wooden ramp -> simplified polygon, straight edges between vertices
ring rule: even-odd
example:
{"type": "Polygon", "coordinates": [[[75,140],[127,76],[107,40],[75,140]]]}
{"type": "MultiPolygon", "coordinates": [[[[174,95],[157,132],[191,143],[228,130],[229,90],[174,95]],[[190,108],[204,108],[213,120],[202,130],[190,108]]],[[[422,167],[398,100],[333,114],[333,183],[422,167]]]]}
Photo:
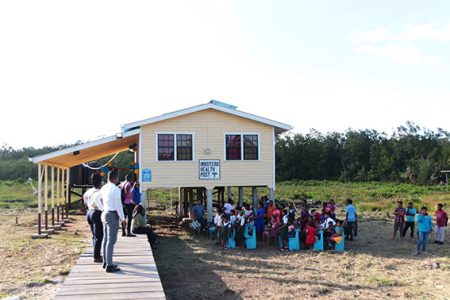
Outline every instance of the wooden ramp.
{"type": "Polygon", "coordinates": [[[163,289],[151,249],[145,235],[138,235],[135,237],[125,237],[119,236],[115,247],[113,261],[120,267],[121,271],[114,273],[106,273],[101,264],[93,262],[92,254],[93,250],[91,246],[87,248],[71,271],[54,299],[56,300],[89,299],[165,299],[165,295],[163,289]]]}

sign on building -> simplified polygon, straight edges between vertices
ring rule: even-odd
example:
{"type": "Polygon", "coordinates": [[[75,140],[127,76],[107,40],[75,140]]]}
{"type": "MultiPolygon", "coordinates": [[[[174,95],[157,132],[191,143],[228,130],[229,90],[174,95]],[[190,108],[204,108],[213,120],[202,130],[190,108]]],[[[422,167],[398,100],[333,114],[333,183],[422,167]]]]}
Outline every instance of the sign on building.
{"type": "Polygon", "coordinates": [[[202,180],[216,180],[220,179],[220,160],[199,160],[199,179],[202,180]]]}
{"type": "Polygon", "coordinates": [[[142,172],[142,176],[141,181],[144,182],[151,182],[152,180],[152,174],[151,169],[143,169],[142,172]]]}

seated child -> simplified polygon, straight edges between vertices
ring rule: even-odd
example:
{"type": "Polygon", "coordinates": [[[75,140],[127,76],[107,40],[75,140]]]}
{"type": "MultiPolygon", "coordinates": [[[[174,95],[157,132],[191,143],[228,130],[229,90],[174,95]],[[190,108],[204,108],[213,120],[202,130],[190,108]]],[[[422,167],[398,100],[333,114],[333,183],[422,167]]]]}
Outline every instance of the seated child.
{"type": "Polygon", "coordinates": [[[329,221],[328,224],[327,228],[324,231],[324,248],[327,249],[331,249],[331,246],[330,241],[333,236],[335,233],[334,223],[331,221],[329,221]]]}
{"type": "Polygon", "coordinates": [[[311,249],[316,241],[316,225],[314,219],[311,219],[306,228],[306,249],[311,249]]]}
{"type": "Polygon", "coordinates": [[[294,218],[288,218],[288,238],[295,238],[296,232],[295,230],[296,228],[294,224],[294,218]]]}
{"type": "Polygon", "coordinates": [[[343,221],[338,219],[336,227],[334,229],[334,233],[331,238],[330,241],[330,242],[333,247],[342,240],[342,236],[344,231],[343,225],[343,221]]]}

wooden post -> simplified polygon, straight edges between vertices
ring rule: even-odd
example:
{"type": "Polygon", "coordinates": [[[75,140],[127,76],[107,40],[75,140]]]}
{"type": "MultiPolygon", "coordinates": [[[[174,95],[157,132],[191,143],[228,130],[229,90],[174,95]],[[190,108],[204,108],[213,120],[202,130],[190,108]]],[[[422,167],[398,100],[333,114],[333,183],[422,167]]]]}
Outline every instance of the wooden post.
{"type": "Polygon", "coordinates": [[[189,188],[189,207],[188,205],[189,218],[193,218],[192,213],[193,204],[194,198],[194,193],[193,188],[189,188]]]}
{"type": "Polygon", "coordinates": [[[52,226],[56,225],[55,224],[55,214],[54,199],[55,195],[54,176],[54,166],[51,166],[51,200],[52,208],[51,212],[52,216],[52,226]]]}
{"type": "Polygon", "coordinates": [[[170,210],[169,210],[170,212],[173,207],[173,195],[172,188],[170,188],[170,210]]]}
{"type": "Polygon", "coordinates": [[[42,167],[40,163],[38,165],[38,235],[41,235],[41,223],[42,205],[42,175],[41,177],[42,171],[42,167]]]}
{"type": "Polygon", "coordinates": [[[227,201],[230,199],[232,199],[232,188],[231,187],[227,187],[227,201]]]}
{"type": "Polygon", "coordinates": [[[65,170],[63,167],[61,170],[61,213],[61,219],[63,220],[66,218],[64,217],[65,211],[65,175],[65,170]]]}
{"type": "Polygon", "coordinates": [[[45,217],[45,229],[48,230],[48,166],[44,164],[44,191],[45,217]]]}
{"type": "Polygon", "coordinates": [[[176,209],[176,213],[179,217],[181,215],[181,211],[182,197],[182,192],[181,187],[178,187],[178,204],[176,209]]]}
{"type": "Polygon", "coordinates": [[[57,211],[57,222],[60,222],[60,169],[61,168],[57,167],[57,176],[56,189],[57,187],[56,193],[56,197],[57,203],[56,207],[57,211]]]}
{"type": "Polygon", "coordinates": [[[66,217],[68,220],[69,216],[69,202],[70,184],[70,168],[67,168],[66,171],[66,205],[66,217]]]}
{"type": "Polygon", "coordinates": [[[208,188],[207,191],[207,214],[208,222],[212,222],[212,192],[213,192],[211,188],[208,188]]]}
{"type": "Polygon", "coordinates": [[[243,187],[239,187],[239,207],[242,207],[243,203],[243,193],[244,195],[243,187]]]}
{"type": "Polygon", "coordinates": [[[257,192],[257,187],[252,187],[252,195],[253,209],[256,214],[257,206],[258,199],[257,192]]]}
{"type": "Polygon", "coordinates": [[[184,217],[188,217],[188,196],[189,198],[188,190],[187,188],[183,188],[183,209],[184,217]]]}

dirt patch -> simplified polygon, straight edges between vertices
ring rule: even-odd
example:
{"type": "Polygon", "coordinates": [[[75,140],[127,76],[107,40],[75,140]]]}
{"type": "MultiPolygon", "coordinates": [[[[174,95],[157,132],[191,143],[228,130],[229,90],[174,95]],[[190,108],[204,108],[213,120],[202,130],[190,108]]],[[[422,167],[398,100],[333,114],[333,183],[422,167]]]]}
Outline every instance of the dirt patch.
{"type": "Polygon", "coordinates": [[[75,216],[71,217],[72,222],[66,225],[63,229],[46,239],[31,240],[31,235],[37,231],[33,227],[37,217],[34,211],[11,211],[3,211],[0,215],[0,268],[0,297],[7,297],[18,296],[22,299],[49,299],[53,298],[70,269],[74,265],[86,244],[88,229],[83,216],[75,216]],[[18,216],[18,224],[16,224],[16,216],[18,216]]]}
{"type": "Polygon", "coordinates": [[[392,226],[391,222],[366,215],[360,223],[358,239],[347,243],[347,251],[342,254],[303,251],[290,253],[280,253],[275,245],[268,247],[260,243],[257,249],[249,251],[244,249],[220,250],[207,236],[198,236],[185,231],[171,218],[153,218],[154,225],[163,242],[154,254],[163,285],[168,299],[192,298],[201,299],[337,299],[359,298],[364,299],[389,298],[449,299],[450,295],[447,279],[450,275],[450,251],[447,245],[443,246],[433,244],[429,244],[429,254],[413,257],[415,246],[412,240],[390,241],[392,226]]]}

